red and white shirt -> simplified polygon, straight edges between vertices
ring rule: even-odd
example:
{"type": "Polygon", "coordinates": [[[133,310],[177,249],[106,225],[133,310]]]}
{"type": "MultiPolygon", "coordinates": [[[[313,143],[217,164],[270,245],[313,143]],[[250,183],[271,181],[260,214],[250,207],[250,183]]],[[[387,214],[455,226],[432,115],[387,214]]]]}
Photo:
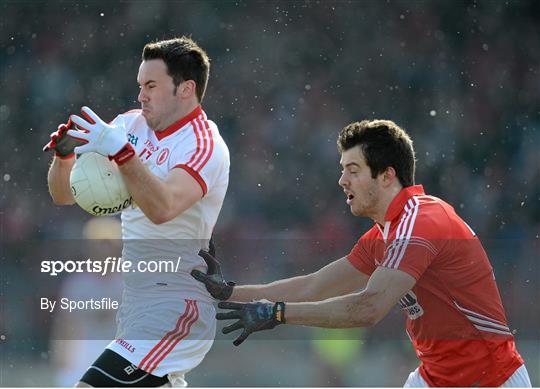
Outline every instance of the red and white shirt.
{"type": "Polygon", "coordinates": [[[406,187],[394,198],[386,213],[384,226],[377,224],[361,237],[348,256],[349,261],[361,272],[370,275],[380,266],[401,270],[416,278],[416,286],[401,299],[400,304],[407,316],[406,330],[421,361],[420,372],[430,386],[501,386],[523,362],[516,350],[512,333],[509,329],[490,263],[480,241],[468,225],[457,215],[452,207],[440,199],[425,194],[422,185],[406,187]]]}
{"type": "Polygon", "coordinates": [[[133,261],[145,259],[176,259],[181,256],[180,267],[166,273],[137,272],[124,274],[126,286],[139,289],[158,284],[165,285],[169,288],[176,287],[183,292],[177,298],[189,298],[199,300],[211,301],[203,285],[192,278],[189,273],[195,268],[205,271],[207,265],[197,254],[200,248],[206,248],[222,206],[228,185],[230,162],[229,151],[214,122],[210,121],[199,105],[195,110],[163,131],[156,132],[149,128],[140,110],[134,110],[117,116],[112,123],[126,127],[128,140],[136,150],[137,155],[153,174],[164,180],[173,169],[183,169],[197,181],[203,191],[203,197],[190,208],[183,212],[171,221],[158,225],[151,222],[136,204],[122,212],[122,233],[124,242],[123,259],[133,261]]]}

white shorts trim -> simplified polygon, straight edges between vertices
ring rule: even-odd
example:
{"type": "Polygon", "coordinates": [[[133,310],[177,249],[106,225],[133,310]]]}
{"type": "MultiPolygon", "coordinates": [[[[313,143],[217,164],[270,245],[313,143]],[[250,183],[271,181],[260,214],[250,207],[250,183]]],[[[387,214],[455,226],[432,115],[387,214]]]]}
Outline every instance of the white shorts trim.
{"type": "Polygon", "coordinates": [[[532,387],[528,372],[524,364],[517,369],[507,381],[499,387],[521,387],[523,388],[528,387],[532,387]]]}
{"type": "Polygon", "coordinates": [[[424,380],[419,371],[419,368],[416,369],[410,373],[404,385],[404,388],[425,388],[429,387],[429,386],[425,380],[424,380]]]}
{"type": "Polygon", "coordinates": [[[181,300],[171,304],[164,304],[168,308],[174,306],[174,313],[169,310],[159,308],[151,310],[154,320],[142,319],[131,313],[122,318],[116,340],[112,341],[107,347],[120,355],[141,369],[155,376],[162,377],[168,374],[180,378],[201,363],[206,354],[212,346],[216,328],[215,309],[212,304],[203,303],[192,300],[181,300]],[[137,331],[131,331],[134,326],[137,331]]]}

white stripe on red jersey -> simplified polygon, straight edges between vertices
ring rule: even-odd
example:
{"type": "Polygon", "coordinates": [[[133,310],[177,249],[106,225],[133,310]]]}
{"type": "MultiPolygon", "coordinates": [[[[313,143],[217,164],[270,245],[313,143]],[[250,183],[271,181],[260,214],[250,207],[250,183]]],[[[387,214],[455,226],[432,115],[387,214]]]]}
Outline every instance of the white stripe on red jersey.
{"type": "Polygon", "coordinates": [[[385,228],[377,224],[361,237],[348,256],[349,262],[362,272],[370,276],[379,265],[405,272],[417,279],[412,290],[401,299],[400,304],[407,317],[407,332],[422,363],[419,371],[430,386],[498,386],[505,382],[523,362],[516,350],[512,334],[508,326],[499,293],[493,277],[493,270],[479,240],[471,230],[447,203],[435,197],[425,195],[421,186],[414,186],[403,189],[392,201],[385,216],[385,228]]]}

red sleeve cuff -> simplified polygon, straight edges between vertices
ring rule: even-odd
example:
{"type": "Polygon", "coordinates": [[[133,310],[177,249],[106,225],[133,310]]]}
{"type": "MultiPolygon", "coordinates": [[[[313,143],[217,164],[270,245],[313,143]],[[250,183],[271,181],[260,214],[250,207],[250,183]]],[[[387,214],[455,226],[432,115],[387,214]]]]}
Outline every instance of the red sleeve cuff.
{"type": "MultiPolygon", "coordinates": [[[[419,280],[423,273],[415,269],[405,266],[401,266],[397,268],[397,269],[411,276],[417,281],[419,280]]],[[[380,265],[383,267],[389,268],[388,266],[384,266],[380,265]]]]}
{"type": "Polygon", "coordinates": [[[206,195],[207,191],[207,186],[204,180],[197,171],[196,171],[190,167],[184,164],[179,164],[177,165],[172,168],[181,168],[183,169],[193,177],[199,184],[200,185],[203,192],[203,196],[206,195]]]}
{"type": "Polygon", "coordinates": [[[348,254],[346,257],[349,262],[358,270],[362,273],[367,275],[370,276],[373,272],[375,270],[374,266],[373,268],[370,267],[360,260],[356,259],[352,254],[348,254]]]}
{"type": "Polygon", "coordinates": [[[71,153],[67,155],[61,155],[57,152],[55,152],[55,156],[60,159],[65,160],[70,159],[74,157],[75,157],[75,153],[71,153]]]}
{"type": "Polygon", "coordinates": [[[128,142],[113,156],[108,156],[109,160],[116,162],[117,165],[120,166],[126,163],[133,158],[136,154],[135,150],[132,145],[128,142]]]}

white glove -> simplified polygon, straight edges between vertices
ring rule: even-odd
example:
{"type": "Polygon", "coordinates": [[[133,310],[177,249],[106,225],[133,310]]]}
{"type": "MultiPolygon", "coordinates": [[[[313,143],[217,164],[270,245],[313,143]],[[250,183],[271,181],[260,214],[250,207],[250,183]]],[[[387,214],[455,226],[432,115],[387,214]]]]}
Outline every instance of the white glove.
{"type": "Polygon", "coordinates": [[[122,126],[118,125],[114,126],[106,123],[95,113],[89,108],[85,106],[81,110],[82,114],[85,116],[86,120],[76,115],[72,115],[69,119],[81,130],[70,130],[66,133],[73,138],[86,142],[84,145],[76,147],[73,151],[77,154],[89,152],[95,152],[107,157],[115,156],[127,143],[126,129],[122,126]]]}

